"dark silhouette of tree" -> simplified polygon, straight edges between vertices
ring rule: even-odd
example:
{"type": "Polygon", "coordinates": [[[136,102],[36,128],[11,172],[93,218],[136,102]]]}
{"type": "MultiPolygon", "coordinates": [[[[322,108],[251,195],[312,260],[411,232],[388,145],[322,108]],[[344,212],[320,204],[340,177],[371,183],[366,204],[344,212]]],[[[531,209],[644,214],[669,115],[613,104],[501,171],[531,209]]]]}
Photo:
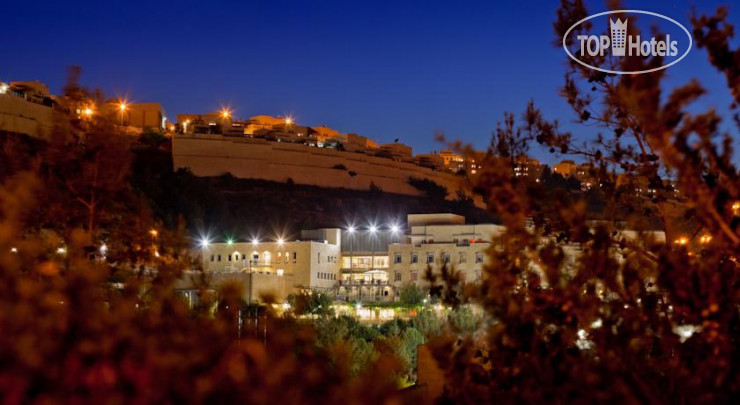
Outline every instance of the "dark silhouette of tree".
{"type": "MultiPolygon", "coordinates": [[[[576,156],[592,162],[605,186],[599,190],[603,208],[597,222],[591,221],[586,201],[571,198],[560,188],[540,184],[523,187],[512,176],[512,164],[502,153],[488,155],[475,186],[507,228],[500,244],[490,247],[482,284],[472,295],[492,319],[485,342],[444,337],[430,344],[446,376],[446,399],[462,403],[518,402],[523,403],[617,402],[624,403],[732,403],[740,391],[738,339],[740,335],[738,260],[740,253],[738,169],[732,164],[732,134],[722,131],[722,117],[715,111],[700,112],[693,103],[706,92],[696,80],[672,89],[665,88],[665,70],[639,75],[608,75],[570,61],[561,93],[580,121],[600,127],[603,135],[580,144],[530,104],[522,117],[521,134],[557,154],[576,156]],[[619,174],[629,179],[641,177],[654,187],[672,181],[680,191],[680,197],[672,197],[663,191],[653,196],[638,195],[613,183],[619,174]],[[664,231],[665,241],[658,235],[648,230],[664,231]]],[[[735,108],[738,101],[738,65],[740,51],[729,49],[733,31],[723,7],[713,16],[692,17],[697,46],[707,50],[710,62],[726,77],[735,108]]],[[[554,26],[559,47],[565,30],[589,14],[582,1],[562,1],[554,26]]],[[[588,61],[592,66],[620,65],[631,70],[660,66],[661,57],[616,59],[595,57],[588,61]]]]}

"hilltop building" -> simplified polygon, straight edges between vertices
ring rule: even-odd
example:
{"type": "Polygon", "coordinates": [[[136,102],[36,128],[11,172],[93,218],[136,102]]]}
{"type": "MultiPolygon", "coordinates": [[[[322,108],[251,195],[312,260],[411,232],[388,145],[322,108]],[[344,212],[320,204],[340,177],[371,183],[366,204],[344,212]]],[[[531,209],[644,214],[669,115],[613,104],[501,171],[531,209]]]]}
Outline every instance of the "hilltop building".
{"type": "Polygon", "coordinates": [[[538,181],[541,177],[544,167],[538,160],[524,155],[516,157],[514,169],[514,175],[517,177],[521,177],[526,178],[532,180],[538,181]]]}
{"type": "Polygon", "coordinates": [[[552,171],[555,173],[559,174],[565,178],[569,178],[575,176],[578,166],[573,160],[564,160],[554,165],[552,171]]]}
{"type": "Polygon", "coordinates": [[[12,82],[8,83],[0,82],[0,131],[24,134],[34,137],[45,138],[49,136],[53,128],[53,119],[54,107],[57,103],[56,98],[50,94],[49,87],[40,82],[12,82]]]}

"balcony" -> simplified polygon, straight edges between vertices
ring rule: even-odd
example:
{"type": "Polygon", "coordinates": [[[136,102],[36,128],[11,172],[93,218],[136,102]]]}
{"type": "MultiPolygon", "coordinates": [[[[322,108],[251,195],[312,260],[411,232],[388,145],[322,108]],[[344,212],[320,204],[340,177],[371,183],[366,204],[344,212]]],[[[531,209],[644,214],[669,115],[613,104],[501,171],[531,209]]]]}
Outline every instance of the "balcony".
{"type": "Polygon", "coordinates": [[[386,280],[382,280],[378,279],[372,280],[361,279],[357,280],[338,280],[338,285],[344,287],[352,287],[361,286],[365,287],[378,286],[386,286],[391,284],[386,280]]]}

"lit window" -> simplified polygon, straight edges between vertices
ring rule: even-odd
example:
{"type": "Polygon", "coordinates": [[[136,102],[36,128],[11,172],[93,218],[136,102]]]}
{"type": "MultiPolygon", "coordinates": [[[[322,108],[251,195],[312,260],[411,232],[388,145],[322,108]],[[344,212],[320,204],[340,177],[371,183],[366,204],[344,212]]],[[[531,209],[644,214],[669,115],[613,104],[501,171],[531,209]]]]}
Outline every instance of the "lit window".
{"type": "Polygon", "coordinates": [[[277,276],[283,276],[284,272],[284,269],[277,269],[277,276]]]}

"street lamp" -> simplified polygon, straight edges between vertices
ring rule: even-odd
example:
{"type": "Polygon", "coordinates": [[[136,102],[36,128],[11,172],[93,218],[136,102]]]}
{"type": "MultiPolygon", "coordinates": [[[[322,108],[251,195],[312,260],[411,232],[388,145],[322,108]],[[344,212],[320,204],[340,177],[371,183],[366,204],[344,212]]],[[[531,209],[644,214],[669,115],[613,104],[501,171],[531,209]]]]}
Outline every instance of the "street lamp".
{"type": "Polygon", "coordinates": [[[293,118],[291,116],[287,116],[285,119],[285,124],[288,125],[292,125],[294,122],[293,118]]]}
{"type": "Polygon", "coordinates": [[[119,106],[120,114],[121,114],[120,121],[120,125],[123,126],[124,114],[127,108],[127,104],[125,102],[121,102],[119,106]]]}
{"type": "Polygon", "coordinates": [[[220,113],[221,117],[225,120],[229,119],[231,115],[230,111],[227,109],[222,109],[220,113]]]}
{"type": "Polygon", "coordinates": [[[209,247],[210,243],[210,242],[207,238],[203,237],[200,242],[200,246],[203,248],[205,248],[209,247]]]}

